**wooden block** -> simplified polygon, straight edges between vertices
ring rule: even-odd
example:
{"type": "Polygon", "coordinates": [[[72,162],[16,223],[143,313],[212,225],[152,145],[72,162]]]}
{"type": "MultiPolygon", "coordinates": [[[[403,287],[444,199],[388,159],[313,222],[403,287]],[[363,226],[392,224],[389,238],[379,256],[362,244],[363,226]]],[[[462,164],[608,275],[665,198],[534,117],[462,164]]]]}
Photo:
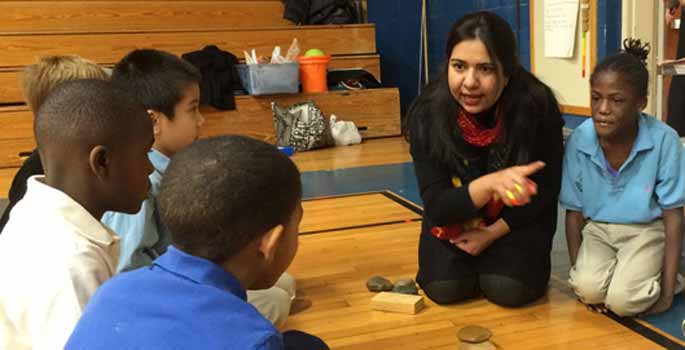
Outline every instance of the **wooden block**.
{"type": "Polygon", "coordinates": [[[371,299],[372,309],[376,310],[412,314],[416,314],[425,306],[423,296],[386,292],[381,292],[371,299]]]}

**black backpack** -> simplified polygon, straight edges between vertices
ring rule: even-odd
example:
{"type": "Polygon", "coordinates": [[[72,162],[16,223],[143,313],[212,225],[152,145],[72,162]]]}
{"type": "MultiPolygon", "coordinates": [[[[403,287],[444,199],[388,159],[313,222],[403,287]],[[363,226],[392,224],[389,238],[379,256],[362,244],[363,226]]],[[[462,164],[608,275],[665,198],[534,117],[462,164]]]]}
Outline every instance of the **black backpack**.
{"type": "Polygon", "coordinates": [[[284,18],[289,20],[297,24],[315,25],[328,24],[346,24],[363,23],[364,19],[363,8],[360,0],[285,0],[285,7],[284,18]]]}

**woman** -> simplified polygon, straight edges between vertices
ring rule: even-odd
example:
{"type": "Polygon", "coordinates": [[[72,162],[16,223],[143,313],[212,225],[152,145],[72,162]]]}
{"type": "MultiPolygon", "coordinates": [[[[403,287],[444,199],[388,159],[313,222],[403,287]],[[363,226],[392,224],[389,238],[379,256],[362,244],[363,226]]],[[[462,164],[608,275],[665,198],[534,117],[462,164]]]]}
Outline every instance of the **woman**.
{"type": "Polygon", "coordinates": [[[544,295],[550,274],[550,254],[552,238],[556,228],[557,206],[563,153],[562,120],[557,101],[550,89],[523,68],[519,62],[515,37],[507,22],[493,13],[477,12],[466,16],[456,22],[448,38],[446,51],[448,62],[440,78],[430,83],[412,105],[403,123],[403,131],[410,145],[425,211],[419,247],[419,271],[416,279],[429,298],[442,305],[477,297],[482,294],[496,304],[512,307],[528,304],[544,295]]]}

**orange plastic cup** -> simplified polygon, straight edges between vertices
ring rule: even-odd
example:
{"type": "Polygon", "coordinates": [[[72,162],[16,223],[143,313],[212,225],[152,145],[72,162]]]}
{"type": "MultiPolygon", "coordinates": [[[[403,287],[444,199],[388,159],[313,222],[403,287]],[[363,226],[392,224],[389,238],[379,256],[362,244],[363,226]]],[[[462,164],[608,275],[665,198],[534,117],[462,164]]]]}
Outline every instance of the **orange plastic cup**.
{"type": "Polygon", "coordinates": [[[329,55],[323,56],[299,56],[298,59],[300,67],[300,77],[303,88],[303,92],[311,93],[316,92],[324,92],[328,90],[327,85],[327,66],[331,59],[329,55]]]}

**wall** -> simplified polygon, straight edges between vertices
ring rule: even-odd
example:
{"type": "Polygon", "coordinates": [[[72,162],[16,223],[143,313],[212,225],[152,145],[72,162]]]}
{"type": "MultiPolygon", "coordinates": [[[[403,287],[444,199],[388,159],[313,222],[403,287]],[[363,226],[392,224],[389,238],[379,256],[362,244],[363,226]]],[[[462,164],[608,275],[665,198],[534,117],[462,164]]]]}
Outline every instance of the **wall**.
{"type": "Polygon", "coordinates": [[[376,23],[376,45],[381,58],[381,77],[383,84],[399,87],[401,104],[403,114],[411,102],[417,95],[419,83],[419,63],[421,52],[420,38],[421,28],[420,24],[421,0],[374,0],[367,2],[367,12],[369,23],[376,23]]]}
{"type": "Polygon", "coordinates": [[[431,75],[437,74],[447,59],[445,49],[447,37],[453,23],[466,13],[485,10],[495,12],[509,22],[512,28],[519,39],[519,51],[521,62],[526,68],[530,68],[530,50],[529,15],[528,0],[482,0],[464,1],[430,0],[427,9],[429,18],[428,27],[429,61],[431,75]]]}
{"type": "Polygon", "coordinates": [[[622,25],[622,34],[623,38],[634,37],[651,44],[651,51],[648,60],[648,69],[650,74],[649,95],[649,101],[645,112],[655,116],[657,111],[656,105],[657,91],[657,78],[656,69],[658,42],[657,21],[663,17],[663,13],[659,13],[659,8],[654,2],[639,0],[623,0],[622,15],[623,20],[622,25]]]}
{"type": "Polygon", "coordinates": [[[598,36],[596,17],[592,18],[596,11],[597,0],[590,0],[590,13],[591,19],[588,33],[587,56],[585,62],[585,75],[582,75],[583,67],[582,52],[582,36],[580,28],[580,16],[578,12],[578,21],[576,25],[575,42],[573,56],[569,58],[553,58],[545,57],[544,9],[546,0],[532,0],[533,32],[532,40],[534,49],[533,56],[532,72],[555,91],[558,101],[562,106],[562,110],[571,113],[590,115],[590,108],[589,78],[597,58],[597,47],[596,43],[598,36]]]}
{"type": "MultiPolygon", "coordinates": [[[[403,113],[420,90],[420,81],[425,82],[421,57],[421,10],[422,2],[418,0],[374,0],[368,2],[368,21],[376,24],[376,40],[378,51],[381,56],[382,83],[399,86],[403,113]]],[[[529,67],[530,58],[529,49],[528,0],[457,0],[428,0],[427,5],[429,78],[438,73],[446,58],[444,53],[446,37],[453,23],[463,15],[474,11],[485,10],[493,11],[504,17],[516,31],[518,21],[521,60],[525,67],[529,67]],[[517,2],[520,16],[517,22],[517,2]]]]}

